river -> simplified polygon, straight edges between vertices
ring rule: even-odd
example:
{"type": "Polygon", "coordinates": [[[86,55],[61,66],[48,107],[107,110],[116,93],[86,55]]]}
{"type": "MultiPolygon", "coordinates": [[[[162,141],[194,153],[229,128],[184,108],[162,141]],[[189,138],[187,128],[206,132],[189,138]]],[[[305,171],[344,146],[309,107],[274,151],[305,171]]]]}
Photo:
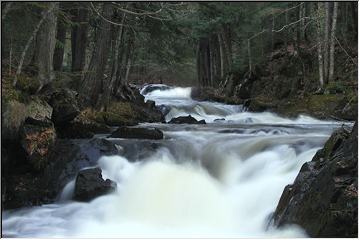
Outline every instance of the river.
{"type": "Polygon", "coordinates": [[[126,156],[103,156],[97,161],[103,172],[103,177],[116,181],[118,186],[116,192],[99,197],[88,203],[77,202],[70,200],[74,186],[74,181],[68,183],[57,202],[50,204],[28,208],[4,211],[2,220],[3,236],[8,237],[205,237],[239,237],[243,238],[276,237],[306,237],[304,231],[296,226],[289,226],[282,229],[274,229],[268,223],[285,186],[293,182],[303,163],[310,161],[336,128],[341,126],[342,122],[322,121],[306,116],[300,116],[296,119],[283,118],[269,112],[259,113],[248,112],[243,107],[210,102],[193,101],[190,96],[191,88],[170,87],[162,85],[153,85],[142,89],[145,98],[152,100],[167,113],[166,118],[168,122],[172,117],[192,115],[198,120],[206,119],[207,124],[201,125],[150,123],[139,124],[143,127],[156,127],[164,132],[164,140],[118,139],[108,139],[119,144],[133,144],[140,148],[150,143],[158,146],[150,154],[126,156]]]}

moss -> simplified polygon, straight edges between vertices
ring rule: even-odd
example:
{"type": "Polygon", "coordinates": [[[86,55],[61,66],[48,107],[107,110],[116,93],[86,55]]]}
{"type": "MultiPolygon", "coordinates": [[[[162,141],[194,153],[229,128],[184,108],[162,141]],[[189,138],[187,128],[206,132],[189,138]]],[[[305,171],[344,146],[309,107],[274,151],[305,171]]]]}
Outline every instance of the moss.
{"type": "Polygon", "coordinates": [[[301,114],[305,114],[313,116],[318,118],[325,119],[330,118],[335,114],[336,110],[342,103],[344,99],[344,95],[340,94],[325,94],[321,95],[311,95],[303,98],[293,99],[288,99],[278,103],[276,111],[284,116],[289,117],[295,117],[301,114]]]}
{"type": "Polygon", "coordinates": [[[260,95],[255,98],[251,99],[249,110],[252,111],[259,112],[269,110],[276,108],[277,102],[276,100],[264,95],[260,95]]]}
{"type": "Polygon", "coordinates": [[[2,99],[2,103],[5,104],[11,101],[15,101],[23,103],[25,103],[29,101],[29,94],[21,90],[16,88],[12,86],[13,78],[15,76],[8,76],[3,78],[2,79],[1,83],[2,87],[1,97],[2,99]]]}
{"type": "Polygon", "coordinates": [[[138,122],[139,114],[132,109],[131,103],[127,102],[115,102],[110,104],[107,111],[101,111],[97,112],[93,110],[89,109],[86,109],[82,114],[88,118],[102,124],[106,124],[112,126],[130,125],[134,125],[138,122]]]}
{"type": "Polygon", "coordinates": [[[349,89],[348,88],[343,82],[338,81],[335,81],[328,83],[326,87],[325,88],[325,93],[330,94],[347,93],[345,92],[349,89]]]}
{"type": "Polygon", "coordinates": [[[325,144],[324,148],[321,150],[323,155],[321,156],[323,157],[327,160],[330,156],[331,158],[332,153],[336,151],[336,150],[344,140],[345,138],[346,140],[349,134],[349,133],[343,129],[340,129],[335,132],[335,134],[334,132],[325,144]]]}
{"type": "Polygon", "coordinates": [[[2,114],[2,138],[5,139],[17,139],[18,134],[20,127],[25,120],[26,116],[26,107],[24,104],[17,101],[12,100],[3,105],[2,114]]]}
{"type": "Polygon", "coordinates": [[[29,94],[35,94],[38,89],[39,89],[40,85],[40,84],[39,80],[35,77],[30,77],[26,75],[19,75],[18,78],[16,86],[20,90],[29,94]]]}
{"type": "Polygon", "coordinates": [[[322,95],[313,95],[308,97],[307,102],[307,106],[309,110],[315,111],[324,110],[335,109],[339,102],[343,100],[344,96],[345,95],[331,94],[326,94],[322,95]]]}

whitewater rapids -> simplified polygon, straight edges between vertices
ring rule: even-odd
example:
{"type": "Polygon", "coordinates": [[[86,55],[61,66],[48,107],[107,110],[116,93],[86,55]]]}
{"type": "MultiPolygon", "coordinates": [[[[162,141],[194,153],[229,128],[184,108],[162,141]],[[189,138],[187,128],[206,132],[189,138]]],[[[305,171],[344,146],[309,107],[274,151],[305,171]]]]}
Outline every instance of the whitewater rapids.
{"type": "MultiPolygon", "coordinates": [[[[149,142],[160,145],[151,154],[136,161],[131,161],[123,156],[103,156],[98,161],[98,166],[103,170],[103,179],[110,178],[119,184],[116,192],[99,197],[88,203],[74,202],[71,198],[74,187],[74,181],[70,181],[65,187],[57,202],[43,206],[4,211],[2,222],[3,237],[118,237],[200,237],[204,238],[223,237],[251,238],[268,237],[306,237],[305,233],[299,226],[290,226],[280,229],[275,229],[268,223],[272,213],[274,211],[285,186],[293,182],[303,163],[310,161],[335,129],[341,126],[340,122],[321,121],[307,116],[300,116],[295,119],[286,119],[269,112],[261,113],[246,112],[242,107],[209,102],[200,102],[190,99],[191,88],[177,88],[164,85],[147,85],[141,91],[146,100],[154,100],[157,106],[167,108],[166,120],[179,116],[186,116],[190,114],[198,120],[206,119],[207,125],[167,124],[157,124],[143,123],[141,127],[157,127],[163,131],[165,138],[161,140],[123,140],[142,148],[149,142]]],[[[120,141],[115,138],[110,141],[120,141]]]]}

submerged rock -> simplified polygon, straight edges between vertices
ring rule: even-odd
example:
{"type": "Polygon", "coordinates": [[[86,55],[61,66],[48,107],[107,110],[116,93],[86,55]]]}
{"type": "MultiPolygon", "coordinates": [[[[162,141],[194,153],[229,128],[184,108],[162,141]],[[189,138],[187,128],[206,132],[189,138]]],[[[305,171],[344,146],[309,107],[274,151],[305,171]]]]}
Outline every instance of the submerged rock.
{"type": "Polygon", "coordinates": [[[186,116],[181,116],[176,118],[172,118],[168,123],[173,124],[206,124],[205,120],[202,120],[198,121],[190,115],[186,116]]]}
{"type": "Polygon", "coordinates": [[[156,128],[152,129],[146,128],[134,128],[124,127],[120,127],[109,136],[109,137],[114,138],[129,138],[148,139],[163,139],[163,132],[156,128]]]}
{"type": "Polygon", "coordinates": [[[80,201],[89,201],[97,197],[111,192],[116,189],[116,183],[108,179],[104,180],[101,173],[103,171],[99,168],[91,168],[89,169],[81,170],[78,174],[76,178],[75,185],[75,189],[73,199],[80,201]]]}
{"type": "Polygon", "coordinates": [[[293,184],[286,186],[284,190],[274,214],[274,224],[279,227],[289,224],[296,224],[302,226],[311,237],[357,237],[358,231],[358,175],[357,122],[351,132],[341,129],[335,132],[326,143],[323,149],[319,150],[311,161],[304,164],[301,169],[293,184]]]}

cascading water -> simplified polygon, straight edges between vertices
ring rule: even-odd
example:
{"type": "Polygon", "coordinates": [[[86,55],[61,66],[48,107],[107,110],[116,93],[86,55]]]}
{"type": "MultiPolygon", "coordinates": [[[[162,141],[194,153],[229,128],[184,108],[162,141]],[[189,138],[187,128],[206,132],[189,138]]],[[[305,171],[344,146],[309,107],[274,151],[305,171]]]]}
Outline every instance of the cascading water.
{"type": "MultiPolygon", "coordinates": [[[[148,85],[141,90],[146,100],[154,100],[158,106],[168,107],[167,121],[174,117],[191,115],[199,120],[205,119],[208,124],[204,125],[172,124],[157,124],[143,123],[141,127],[156,127],[163,130],[165,139],[152,142],[162,145],[140,161],[131,162],[123,156],[103,156],[98,161],[98,166],[102,169],[104,179],[108,178],[117,182],[118,186],[116,192],[97,198],[87,204],[70,200],[74,186],[74,180],[68,183],[56,203],[47,205],[4,212],[2,222],[4,236],[13,237],[248,237],[305,237],[305,233],[297,226],[275,229],[268,225],[271,214],[275,209],[284,187],[293,181],[304,162],[311,160],[317,150],[321,148],[334,129],[341,126],[339,122],[325,122],[304,115],[292,120],[280,117],[270,112],[254,113],[243,111],[242,106],[232,106],[218,103],[193,101],[190,97],[191,88],[176,88],[163,85],[148,85]]],[[[153,140],[137,140],[131,139],[132,143],[142,146],[153,140]]]]}

